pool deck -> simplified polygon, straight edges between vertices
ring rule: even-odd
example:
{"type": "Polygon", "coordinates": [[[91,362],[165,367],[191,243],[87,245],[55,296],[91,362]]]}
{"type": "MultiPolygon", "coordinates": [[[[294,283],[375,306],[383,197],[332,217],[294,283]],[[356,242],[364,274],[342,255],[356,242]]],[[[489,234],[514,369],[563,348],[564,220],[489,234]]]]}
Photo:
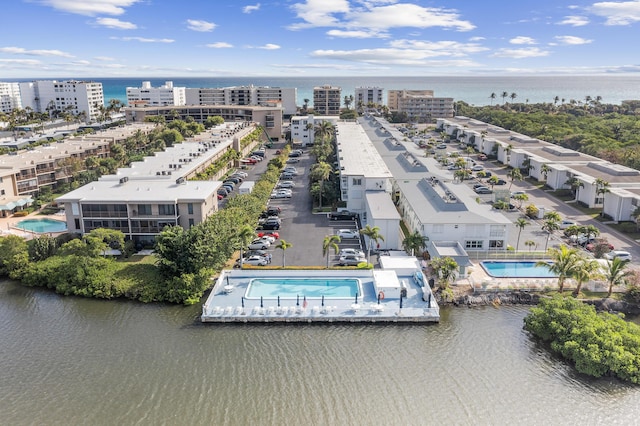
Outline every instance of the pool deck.
{"type": "Polygon", "coordinates": [[[407,283],[407,297],[403,298],[400,309],[400,299],[387,298],[378,302],[374,287],[373,270],[223,270],[203,306],[201,321],[205,323],[402,323],[434,323],[440,320],[439,307],[428,286],[424,288],[417,285],[411,275],[398,275],[398,279],[407,283]],[[275,299],[263,299],[262,308],[260,299],[243,299],[250,280],[254,278],[295,278],[357,278],[361,280],[364,294],[358,298],[357,305],[354,298],[325,298],[323,307],[320,299],[307,299],[307,306],[303,307],[303,294],[297,304],[295,299],[281,298],[279,308],[275,299]]]}

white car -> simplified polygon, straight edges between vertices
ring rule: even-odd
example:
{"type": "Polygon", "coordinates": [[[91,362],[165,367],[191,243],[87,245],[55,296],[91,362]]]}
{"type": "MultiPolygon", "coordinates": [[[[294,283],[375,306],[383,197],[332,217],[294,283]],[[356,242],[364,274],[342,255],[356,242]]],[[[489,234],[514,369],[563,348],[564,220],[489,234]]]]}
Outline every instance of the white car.
{"type": "Polygon", "coordinates": [[[291,188],[295,187],[295,182],[291,181],[282,181],[277,184],[277,188],[291,188]]]}
{"type": "MultiPolygon", "coordinates": [[[[254,266],[266,266],[268,263],[267,258],[263,256],[255,255],[244,259],[242,263],[254,266]]],[[[237,263],[238,263],[239,266],[239,260],[237,263]]]]}
{"type": "Polygon", "coordinates": [[[358,230],[344,229],[339,229],[335,234],[341,238],[345,238],[349,239],[360,238],[360,234],[359,234],[358,230]]]}
{"type": "Polygon", "coordinates": [[[271,244],[273,244],[276,240],[276,238],[275,237],[271,235],[266,234],[258,238],[267,241],[271,244]]]}
{"type": "Polygon", "coordinates": [[[248,177],[248,174],[245,172],[237,170],[237,171],[234,172],[235,175],[238,175],[244,178],[248,177]]]}
{"type": "Polygon", "coordinates": [[[268,241],[261,239],[256,239],[249,244],[248,248],[251,250],[264,250],[268,249],[271,245],[268,241]]]}
{"type": "Polygon", "coordinates": [[[350,248],[346,248],[340,250],[339,254],[341,257],[350,255],[353,256],[365,258],[365,254],[362,250],[350,248]]]}
{"type": "Polygon", "coordinates": [[[519,190],[520,191],[515,191],[511,192],[510,196],[511,196],[512,199],[515,196],[520,195],[524,195],[525,193],[525,191],[519,190]]]}
{"type": "Polygon", "coordinates": [[[564,230],[570,227],[571,226],[575,226],[579,225],[574,221],[570,220],[563,220],[559,225],[561,230],[564,230]]]}
{"type": "Polygon", "coordinates": [[[482,171],[484,170],[484,167],[481,165],[475,165],[470,169],[475,172],[482,171]]]}
{"type": "Polygon", "coordinates": [[[279,190],[271,193],[271,198],[273,199],[290,198],[292,197],[292,193],[291,191],[279,190]]]}
{"type": "Polygon", "coordinates": [[[626,251],[618,250],[614,250],[609,252],[604,255],[605,259],[609,260],[613,260],[615,258],[619,258],[622,260],[627,261],[631,261],[632,257],[630,253],[626,251]]]}

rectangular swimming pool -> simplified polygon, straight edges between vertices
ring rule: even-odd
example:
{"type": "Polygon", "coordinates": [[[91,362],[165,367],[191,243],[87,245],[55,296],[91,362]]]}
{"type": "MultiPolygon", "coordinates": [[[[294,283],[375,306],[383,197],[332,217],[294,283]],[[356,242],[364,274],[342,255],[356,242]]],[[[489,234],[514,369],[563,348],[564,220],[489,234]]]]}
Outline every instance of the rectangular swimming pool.
{"type": "Polygon", "coordinates": [[[360,280],[355,278],[351,279],[347,278],[324,278],[320,279],[308,278],[256,278],[250,280],[245,294],[245,298],[250,299],[264,298],[269,299],[274,299],[278,297],[282,299],[294,299],[299,297],[314,298],[320,299],[322,297],[333,299],[346,299],[355,298],[356,294],[361,297],[363,293],[360,280]]]}
{"type": "Polygon", "coordinates": [[[552,273],[544,266],[537,266],[535,261],[482,261],[480,264],[487,274],[495,278],[554,278],[558,276],[552,273]]]}

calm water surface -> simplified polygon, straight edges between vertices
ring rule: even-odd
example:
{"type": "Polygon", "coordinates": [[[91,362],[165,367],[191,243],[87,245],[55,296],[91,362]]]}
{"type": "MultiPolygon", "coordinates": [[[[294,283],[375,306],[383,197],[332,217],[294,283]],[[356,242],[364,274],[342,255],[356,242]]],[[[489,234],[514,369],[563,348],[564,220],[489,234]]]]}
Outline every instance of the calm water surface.
{"type": "Polygon", "coordinates": [[[65,298],[46,291],[25,288],[11,283],[0,283],[0,417],[2,424],[145,425],[351,424],[394,425],[460,424],[636,424],[640,413],[640,389],[609,380],[592,380],[579,375],[531,341],[521,327],[528,308],[514,307],[442,310],[442,323],[434,326],[353,326],[343,325],[313,326],[203,326],[195,321],[201,306],[188,308],[65,298]]]}

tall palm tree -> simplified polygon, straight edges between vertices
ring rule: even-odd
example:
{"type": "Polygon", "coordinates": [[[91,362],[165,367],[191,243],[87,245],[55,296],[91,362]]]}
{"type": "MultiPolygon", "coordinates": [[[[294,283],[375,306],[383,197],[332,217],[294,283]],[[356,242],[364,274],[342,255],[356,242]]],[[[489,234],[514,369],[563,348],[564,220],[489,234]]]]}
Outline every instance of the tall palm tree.
{"type": "Polygon", "coordinates": [[[509,185],[509,189],[510,191],[514,181],[518,180],[518,181],[522,180],[523,177],[521,171],[517,168],[513,168],[508,174],[508,176],[511,180],[510,187],[509,185]]]}
{"type": "Polygon", "coordinates": [[[508,144],[507,146],[503,148],[504,154],[505,154],[505,158],[507,165],[510,161],[510,155],[514,147],[512,144],[508,144]]]}
{"type": "Polygon", "coordinates": [[[596,260],[587,258],[582,256],[572,278],[576,281],[576,287],[573,292],[573,296],[578,296],[581,290],[582,284],[598,276],[599,274],[600,264],[596,260]]]}
{"type": "Polygon", "coordinates": [[[542,229],[543,231],[547,232],[547,237],[545,243],[545,247],[544,251],[546,252],[548,248],[548,246],[549,240],[553,232],[561,228],[560,227],[559,221],[554,218],[548,218],[543,222],[542,229]]]}
{"type": "Polygon", "coordinates": [[[609,286],[608,289],[608,293],[607,297],[611,297],[613,287],[621,285],[626,284],[627,278],[631,276],[632,272],[626,269],[629,262],[628,260],[624,260],[618,257],[614,257],[612,261],[607,261],[607,266],[605,270],[603,275],[609,286]]]}
{"type": "Polygon", "coordinates": [[[567,180],[564,184],[569,186],[573,192],[575,197],[574,202],[578,200],[579,193],[579,189],[584,187],[584,183],[576,177],[574,176],[567,180]]]}
{"type": "Polygon", "coordinates": [[[518,229],[518,234],[516,248],[516,253],[519,249],[519,242],[522,230],[528,225],[529,225],[529,221],[523,218],[519,218],[515,221],[515,225],[518,229]]]}
{"type": "Polygon", "coordinates": [[[528,247],[529,248],[529,252],[537,245],[535,241],[531,240],[528,240],[524,242],[524,245],[528,247]]]}
{"type": "Polygon", "coordinates": [[[416,251],[423,251],[426,249],[429,238],[423,235],[417,231],[409,235],[404,239],[402,244],[405,251],[413,256],[414,256],[416,251]]]}
{"type": "Polygon", "coordinates": [[[327,268],[329,268],[329,254],[332,248],[337,256],[339,252],[339,248],[338,244],[342,239],[337,235],[332,235],[330,236],[325,236],[322,246],[322,250],[323,256],[326,256],[326,260],[327,268]]]}
{"type": "Polygon", "coordinates": [[[243,262],[244,254],[243,250],[251,241],[254,236],[254,232],[253,228],[248,225],[245,225],[238,230],[236,236],[240,249],[240,268],[242,268],[243,262]]]}
{"type": "Polygon", "coordinates": [[[492,92],[489,97],[491,101],[491,106],[494,100],[495,100],[497,96],[495,92],[492,92]]]}
{"type": "Polygon", "coordinates": [[[503,91],[501,95],[501,96],[503,99],[503,104],[505,103],[505,99],[509,96],[508,92],[504,91],[503,91]]]}
{"type": "Polygon", "coordinates": [[[565,245],[561,245],[559,249],[553,248],[548,251],[553,261],[551,264],[543,261],[537,262],[537,266],[543,266],[548,267],[549,271],[557,275],[558,284],[560,293],[563,293],[565,281],[569,278],[573,277],[580,264],[580,255],[578,249],[574,248],[569,248],[565,245]]]}
{"type": "Polygon", "coordinates": [[[283,269],[286,265],[286,259],[285,254],[286,250],[292,247],[292,243],[290,243],[285,240],[281,239],[275,248],[278,249],[282,250],[283,256],[282,255],[283,263],[282,262],[283,269]]]}
{"type": "Polygon", "coordinates": [[[547,181],[547,178],[548,174],[551,170],[550,166],[549,165],[545,163],[540,166],[540,172],[544,177],[545,181],[547,181]]]}
{"type": "Polygon", "coordinates": [[[610,192],[610,187],[609,189],[610,183],[600,178],[597,178],[594,182],[594,183],[596,187],[596,194],[600,196],[602,196],[602,210],[600,216],[604,216],[605,201],[606,195],[606,194],[610,192]]]}
{"type": "Polygon", "coordinates": [[[322,207],[322,201],[324,185],[324,182],[328,180],[331,175],[333,168],[328,163],[324,162],[320,162],[313,165],[310,172],[310,178],[314,181],[318,181],[320,184],[319,207],[322,207]]]}
{"type": "Polygon", "coordinates": [[[380,228],[377,226],[372,227],[369,225],[367,225],[362,229],[358,232],[362,235],[368,237],[368,241],[367,248],[368,249],[367,260],[370,264],[370,258],[371,246],[374,240],[376,244],[380,241],[384,241],[384,237],[380,233],[380,228]]]}
{"type": "Polygon", "coordinates": [[[514,102],[517,97],[517,94],[514,92],[512,92],[509,97],[510,97],[511,101],[514,102]]]}
{"type": "Polygon", "coordinates": [[[333,135],[334,127],[330,122],[326,120],[322,120],[321,122],[316,125],[315,132],[315,136],[319,138],[323,141],[327,140],[333,135]]]}

